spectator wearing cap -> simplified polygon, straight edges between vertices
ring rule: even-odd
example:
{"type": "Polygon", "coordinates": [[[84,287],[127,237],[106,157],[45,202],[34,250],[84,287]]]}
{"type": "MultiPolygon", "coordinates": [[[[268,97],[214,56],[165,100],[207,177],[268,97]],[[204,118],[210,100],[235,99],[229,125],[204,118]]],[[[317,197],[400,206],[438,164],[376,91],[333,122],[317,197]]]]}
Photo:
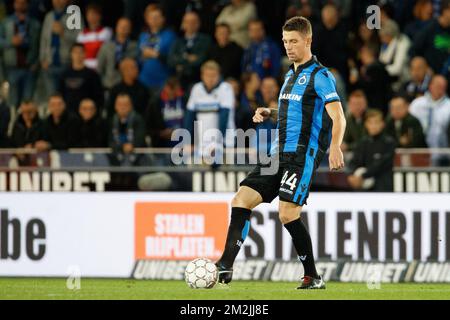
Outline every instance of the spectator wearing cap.
{"type": "Polygon", "coordinates": [[[105,89],[110,90],[121,81],[121,77],[119,69],[119,65],[123,59],[128,58],[137,59],[138,50],[137,46],[137,42],[130,39],[131,29],[131,21],[127,18],[120,18],[117,22],[116,27],[116,31],[114,39],[106,42],[101,47],[98,57],[98,72],[102,77],[102,82],[105,89]]]}

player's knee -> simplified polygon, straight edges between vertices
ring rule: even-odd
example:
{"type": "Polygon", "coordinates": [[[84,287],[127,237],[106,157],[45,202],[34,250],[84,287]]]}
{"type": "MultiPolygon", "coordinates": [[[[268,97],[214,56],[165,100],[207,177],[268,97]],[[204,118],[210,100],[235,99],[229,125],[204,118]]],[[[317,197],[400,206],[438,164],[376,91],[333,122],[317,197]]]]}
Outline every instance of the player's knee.
{"type": "Polygon", "coordinates": [[[280,213],[279,216],[279,218],[282,224],[284,225],[296,220],[300,218],[300,216],[297,212],[297,214],[289,213],[280,213]]]}
{"type": "Polygon", "coordinates": [[[237,208],[253,209],[251,205],[248,200],[244,199],[246,198],[244,197],[238,193],[233,198],[231,204],[232,207],[237,208]]]}

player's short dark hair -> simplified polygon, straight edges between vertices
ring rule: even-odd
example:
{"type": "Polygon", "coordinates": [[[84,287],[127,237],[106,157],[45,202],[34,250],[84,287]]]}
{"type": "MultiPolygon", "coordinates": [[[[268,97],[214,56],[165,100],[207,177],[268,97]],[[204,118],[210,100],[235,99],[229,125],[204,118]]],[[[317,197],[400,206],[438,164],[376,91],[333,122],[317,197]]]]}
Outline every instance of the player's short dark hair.
{"type": "Polygon", "coordinates": [[[286,21],[283,27],[283,31],[296,31],[303,35],[303,36],[307,36],[311,37],[312,35],[312,27],[310,22],[307,18],[300,16],[296,16],[286,21]]]}
{"type": "Polygon", "coordinates": [[[383,122],[384,120],[384,116],[382,112],[380,110],[376,109],[369,109],[365,114],[364,120],[365,122],[370,119],[375,117],[380,118],[383,122]]]}

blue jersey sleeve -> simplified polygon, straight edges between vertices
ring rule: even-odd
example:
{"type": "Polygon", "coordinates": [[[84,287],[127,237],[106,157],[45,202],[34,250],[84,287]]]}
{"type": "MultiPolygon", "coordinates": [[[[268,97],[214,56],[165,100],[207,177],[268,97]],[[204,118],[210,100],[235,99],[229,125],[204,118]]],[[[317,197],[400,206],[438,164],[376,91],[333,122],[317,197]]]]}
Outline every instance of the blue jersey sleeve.
{"type": "Polygon", "coordinates": [[[336,86],[336,82],[334,77],[332,73],[325,69],[323,69],[316,74],[314,81],[315,90],[317,94],[322,100],[325,105],[332,102],[340,101],[339,95],[337,93],[336,86]]]}

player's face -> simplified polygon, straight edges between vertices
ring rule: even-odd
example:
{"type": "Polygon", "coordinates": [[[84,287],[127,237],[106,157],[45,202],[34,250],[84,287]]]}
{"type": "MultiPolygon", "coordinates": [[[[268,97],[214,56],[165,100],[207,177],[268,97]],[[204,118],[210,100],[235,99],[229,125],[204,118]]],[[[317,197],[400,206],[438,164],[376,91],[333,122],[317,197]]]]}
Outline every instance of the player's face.
{"type": "Polygon", "coordinates": [[[311,37],[306,37],[301,34],[297,31],[283,31],[283,41],[287,56],[290,62],[301,62],[306,53],[310,50],[312,39],[311,37]]]}

